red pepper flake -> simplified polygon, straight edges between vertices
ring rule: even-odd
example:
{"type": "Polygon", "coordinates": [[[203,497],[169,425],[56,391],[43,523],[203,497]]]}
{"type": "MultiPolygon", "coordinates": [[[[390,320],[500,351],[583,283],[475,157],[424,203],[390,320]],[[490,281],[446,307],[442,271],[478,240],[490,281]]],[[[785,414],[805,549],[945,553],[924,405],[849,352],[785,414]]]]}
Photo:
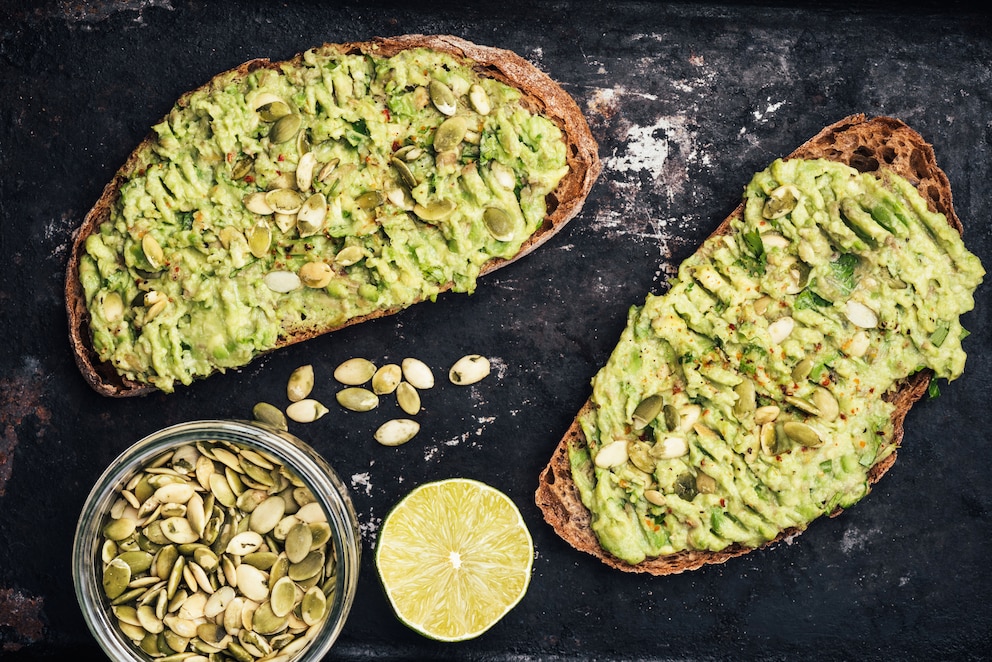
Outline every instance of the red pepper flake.
{"type": "Polygon", "coordinates": [[[254,183],[254,177],[251,175],[246,175],[243,180],[247,183],[254,183]]]}
{"type": "Polygon", "coordinates": [[[391,121],[391,114],[388,108],[389,107],[384,107],[382,111],[385,117],[387,122],[391,121]]]}
{"type": "Polygon", "coordinates": [[[283,154],[279,154],[277,159],[279,162],[283,162],[285,160],[285,156],[283,154]]]}
{"type": "Polygon", "coordinates": [[[234,154],[230,152],[226,153],[226,159],[227,163],[232,163],[234,159],[234,154]]]}

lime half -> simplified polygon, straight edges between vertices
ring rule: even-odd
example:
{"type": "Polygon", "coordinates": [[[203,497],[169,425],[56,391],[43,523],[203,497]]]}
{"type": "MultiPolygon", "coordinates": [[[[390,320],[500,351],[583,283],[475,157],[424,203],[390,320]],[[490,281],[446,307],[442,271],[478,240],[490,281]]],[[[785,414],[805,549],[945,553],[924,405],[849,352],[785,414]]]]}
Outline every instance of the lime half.
{"type": "Polygon", "coordinates": [[[510,498],[493,487],[472,479],[454,478],[420,485],[405,496],[387,516],[380,530],[375,556],[376,567],[386,594],[399,620],[424,636],[440,641],[459,641],[474,638],[492,627],[522,599],[529,585],[534,554],[532,538],[517,508],[510,498]]]}

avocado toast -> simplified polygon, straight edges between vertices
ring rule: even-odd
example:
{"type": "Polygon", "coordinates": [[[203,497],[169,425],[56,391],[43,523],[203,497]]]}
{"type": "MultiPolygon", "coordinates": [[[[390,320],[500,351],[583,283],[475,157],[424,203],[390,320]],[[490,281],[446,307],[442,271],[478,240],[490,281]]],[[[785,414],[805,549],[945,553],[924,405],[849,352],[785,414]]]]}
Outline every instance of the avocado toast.
{"type": "Polygon", "coordinates": [[[449,36],[411,35],[313,48],[284,63],[253,59],[181,97],[115,175],[75,235],[67,270],[65,292],[72,350],[84,378],[100,394],[118,397],[165,391],[225,369],[242,367],[260,354],[356,323],[396,312],[446,291],[472,292],[478,277],[519,258],[545,242],[577,214],[601,169],[595,141],[578,106],[552,79],[518,55],[449,36]]]}
{"type": "Polygon", "coordinates": [[[937,165],[930,145],[905,124],[892,118],[854,115],[828,127],[788,156],[752,178],[742,203],[682,266],[665,293],[631,309],[625,331],[606,365],[593,379],[592,392],[542,472],[535,498],[547,521],[566,542],[619,570],[662,575],[720,563],[800,532],[821,515],[836,515],[862,498],[895,461],[907,411],[925,393],[933,376],[955,379],[965,367],[959,316],[973,307],[973,292],[985,274],[979,260],[964,248],[947,178],[937,165]]]}

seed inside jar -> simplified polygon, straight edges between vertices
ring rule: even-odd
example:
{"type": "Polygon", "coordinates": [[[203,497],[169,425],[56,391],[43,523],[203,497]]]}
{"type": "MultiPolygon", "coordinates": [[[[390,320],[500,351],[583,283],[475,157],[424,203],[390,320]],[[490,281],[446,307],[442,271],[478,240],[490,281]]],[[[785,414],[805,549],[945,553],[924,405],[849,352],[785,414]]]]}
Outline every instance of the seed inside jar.
{"type": "Polygon", "coordinates": [[[183,445],[152,460],[119,488],[119,495],[102,527],[103,538],[97,562],[108,609],[124,636],[151,658],[183,659],[197,654],[211,658],[225,650],[238,660],[294,655],[305,647],[329,613],[336,585],[337,557],[326,514],[310,488],[292,471],[269,453],[222,441],[203,441],[183,445]]]}

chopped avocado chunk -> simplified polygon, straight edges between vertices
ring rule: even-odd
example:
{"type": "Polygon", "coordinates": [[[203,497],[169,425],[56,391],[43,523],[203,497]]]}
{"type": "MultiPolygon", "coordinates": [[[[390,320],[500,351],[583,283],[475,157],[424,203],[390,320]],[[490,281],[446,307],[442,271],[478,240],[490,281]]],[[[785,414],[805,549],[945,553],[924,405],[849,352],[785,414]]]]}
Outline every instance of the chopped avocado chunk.
{"type": "Polygon", "coordinates": [[[858,502],[868,491],[868,471],[895,450],[891,405],[881,397],[898,381],[923,368],[948,381],[961,375],[965,361],[959,317],[973,307],[973,293],[986,272],[942,215],[930,212],[913,186],[890,174],[877,178],[827,160],[777,161],[755,177],[745,191],[745,215],[732,221],[731,234],[710,238],[682,264],[668,291],[632,308],[616,349],[592,382],[592,407],[580,419],[587,446],[571,454],[574,483],[592,515],[592,528],[603,548],[630,563],[686,550],[720,550],[733,543],[756,547],[790,528],[802,530],[815,518],[858,502]],[[626,440],[629,460],[603,469],[596,464],[598,451],[626,440]],[[666,416],[644,425],[645,412],[662,410],[666,416]]]}

